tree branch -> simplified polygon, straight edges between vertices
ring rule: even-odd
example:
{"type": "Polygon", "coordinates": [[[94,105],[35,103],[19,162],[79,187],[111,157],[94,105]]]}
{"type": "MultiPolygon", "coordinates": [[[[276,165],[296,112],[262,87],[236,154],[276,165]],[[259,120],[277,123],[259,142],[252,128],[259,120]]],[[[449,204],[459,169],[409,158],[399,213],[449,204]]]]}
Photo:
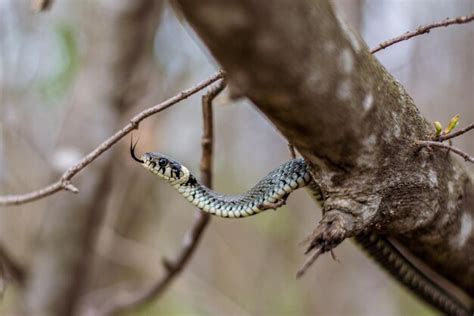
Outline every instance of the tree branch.
{"type": "Polygon", "coordinates": [[[438,137],[440,138],[436,139],[441,142],[457,137],[464,134],[473,129],[474,129],[474,123],[472,123],[467,126],[463,128],[458,130],[459,131],[454,132],[444,135],[443,134],[438,137]]]}
{"type": "Polygon", "coordinates": [[[443,148],[448,150],[448,152],[451,151],[457,154],[463,158],[464,158],[464,160],[469,162],[474,163],[474,157],[472,157],[463,151],[450,145],[445,144],[437,141],[417,141],[416,143],[421,146],[428,147],[428,148],[435,147],[443,148]]]}
{"type": "Polygon", "coordinates": [[[70,181],[74,176],[91,163],[134,129],[137,129],[140,122],[152,115],[162,111],[194,94],[218,80],[223,78],[223,72],[220,71],[209,78],[199,83],[193,87],[183,91],[171,98],[139,113],[132,118],[129,123],[106,140],[77,163],[65,171],[58,181],[38,190],[25,194],[0,196],[0,206],[18,205],[37,200],[53,194],[62,190],[78,193],[78,189],[73,186],[70,181]]]}
{"type": "Polygon", "coordinates": [[[399,42],[404,41],[416,36],[428,33],[433,29],[442,27],[446,27],[450,25],[457,24],[462,24],[470,22],[474,20],[474,14],[458,17],[451,19],[448,18],[442,21],[437,22],[428,24],[423,26],[419,26],[415,31],[409,32],[386,41],[380,44],[374,48],[369,52],[375,53],[399,42]]]}

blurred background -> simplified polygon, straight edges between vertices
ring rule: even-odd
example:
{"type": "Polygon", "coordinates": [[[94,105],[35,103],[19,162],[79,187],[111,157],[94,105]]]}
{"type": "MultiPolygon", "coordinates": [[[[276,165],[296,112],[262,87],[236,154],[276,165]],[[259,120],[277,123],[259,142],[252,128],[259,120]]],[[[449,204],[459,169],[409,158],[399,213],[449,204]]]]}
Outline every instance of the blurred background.
{"type": "MultiPolygon", "coordinates": [[[[31,0],[0,0],[0,195],[20,193],[37,189],[57,179],[62,172],[127,123],[133,115],[210,76],[219,68],[194,33],[174,12],[168,2],[145,0],[54,1],[49,11],[34,13],[31,0]]],[[[71,305],[79,314],[90,301],[107,301],[116,288],[126,284],[150,285],[163,274],[162,257],[175,258],[184,234],[192,224],[196,210],[169,186],[153,177],[130,159],[128,152],[129,136],[72,180],[81,192],[77,196],[65,191],[33,203],[0,209],[0,247],[32,275],[23,287],[0,281],[0,315],[20,315],[24,312],[71,314],[71,305]]],[[[321,257],[302,280],[295,280],[295,273],[304,259],[300,243],[320,219],[320,210],[302,189],[290,197],[287,206],[239,221],[213,218],[191,263],[160,299],[127,313],[133,315],[430,315],[437,314],[400,287],[348,240],[336,249],[337,263],[328,255],[321,257]]],[[[423,114],[431,121],[438,120],[446,124],[454,114],[461,114],[460,127],[474,121],[474,23],[439,29],[381,51],[375,55],[406,88],[423,114]]],[[[253,106],[244,100],[231,103],[225,91],[215,102],[215,152],[214,187],[223,193],[239,193],[249,188],[268,172],[289,158],[286,141],[253,106]]],[[[373,48],[381,42],[424,24],[474,12],[474,1],[422,0],[347,0],[335,2],[336,8],[373,48]]],[[[202,126],[200,98],[199,94],[143,122],[133,135],[140,136],[138,152],[159,151],[174,157],[198,175],[202,126]]],[[[455,145],[474,155],[474,133],[455,140],[455,145]]]]}

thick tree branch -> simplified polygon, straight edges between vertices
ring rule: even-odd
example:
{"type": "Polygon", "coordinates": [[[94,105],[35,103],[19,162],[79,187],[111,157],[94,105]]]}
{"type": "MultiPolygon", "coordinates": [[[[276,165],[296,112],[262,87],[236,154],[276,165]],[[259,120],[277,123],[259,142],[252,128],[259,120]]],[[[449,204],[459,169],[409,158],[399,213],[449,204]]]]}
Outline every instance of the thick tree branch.
{"type": "Polygon", "coordinates": [[[452,159],[419,151],[415,141],[432,137],[432,128],[422,116],[405,90],[370,53],[364,42],[334,13],[328,1],[283,0],[273,1],[231,1],[207,0],[201,1],[180,0],[176,2],[188,21],[201,37],[226,72],[230,88],[251,100],[314,167],[314,174],[323,192],[325,215],[335,211],[349,215],[342,228],[347,238],[367,229],[397,238],[402,244],[436,270],[472,295],[474,291],[474,236],[472,232],[474,217],[474,192],[472,180],[457,162],[452,159]]]}
{"type": "Polygon", "coordinates": [[[199,83],[193,87],[183,91],[171,98],[139,113],[132,118],[130,122],[106,140],[72,167],[65,171],[59,180],[43,188],[26,194],[14,195],[0,196],[0,206],[17,205],[37,200],[53,194],[62,190],[70,191],[74,193],[79,193],[78,189],[73,186],[70,181],[73,177],[119,141],[133,130],[137,128],[140,122],[152,115],[162,111],[194,94],[218,80],[223,78],[223,72],[219,72],[199,83]]]}

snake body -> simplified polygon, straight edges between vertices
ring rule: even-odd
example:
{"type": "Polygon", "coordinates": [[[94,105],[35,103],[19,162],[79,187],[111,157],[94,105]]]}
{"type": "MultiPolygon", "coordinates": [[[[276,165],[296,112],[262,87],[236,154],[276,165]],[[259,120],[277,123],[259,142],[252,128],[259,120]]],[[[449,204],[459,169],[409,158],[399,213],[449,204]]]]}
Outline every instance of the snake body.
{"type": "MultiPolygon", "coordinates": [[[[219,217],[230,218],[237,218],[255,215],[267,209],[274,209],[284,204],[288,195],[298,188],[307,187],[317,200],[321,200],[320,188],[313,181],[309,167],[303,158],[297,158],[286,162],[271,172],[248,191],[240,195],[232,196],[220,194],[200,184],[187,168],[177,161],[160,153],[146,153],[139,159],[134,155],[134,145],[131,149],[131,156],[143,165],[147,170],[169,182],[184,198],[203,211],[219,217]]],[[[368,232],[364,232],[355,237],[355,241],[380,265],[396,279],[424,301],[449,315],[471,315],[469,309],[434,282],[400,253],[387,237],[368,232]]]]}
{"type": "Polygon", "coordinates": [[[302,158],[292,160],[282,165],[278,168],[274,170],[256,184],[252,189],[241,195],[222,195],[200,184],[187,168],[178,162],[161,154],[155,153],[145,153],[142,158],[144,167],[156,175],[167,181],[181,194],[191,203],[203,211],[220,217],[229,218],[247,217],[261,212],[267,209],[276,207],[283,203],[287,196],[296,189],[307,186],[312,181],[310,173],[307,165],[302,158]]]}

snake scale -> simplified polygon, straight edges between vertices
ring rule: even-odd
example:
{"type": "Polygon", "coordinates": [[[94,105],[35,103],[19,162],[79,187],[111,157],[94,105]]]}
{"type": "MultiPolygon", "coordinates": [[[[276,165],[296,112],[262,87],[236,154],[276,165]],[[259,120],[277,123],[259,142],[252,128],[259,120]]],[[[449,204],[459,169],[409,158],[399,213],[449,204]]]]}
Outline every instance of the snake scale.
{"type": "MultiPolygon", "coordinates": [[[[307,187],[316,199],[320,200],[320,190],[312,179],[310,168],[302,157],[289,160],[271,172],[248,191],[240,195],[233,196],[220,194],[200,184],[187,168],[177,161],[160,153],[144,153],[141,158],[136,158],[134,151],[136,144],[130,147],[130,152],[133,159],[139,162],[149,171],[170,183],[184,198],[203,211],[216,216],[227,218],[236,218],[252,216],[268,209],[275,209],[282,205],[290,193],[299,188],[307,187]]],[[[472,315],[469,309],[433,281],[409,261],[405,257],[386,237],[365,231],[355,237],[355,241],[380,265],[397,280],[424,301],[446,314],[451,315],[472,315]]]]}

